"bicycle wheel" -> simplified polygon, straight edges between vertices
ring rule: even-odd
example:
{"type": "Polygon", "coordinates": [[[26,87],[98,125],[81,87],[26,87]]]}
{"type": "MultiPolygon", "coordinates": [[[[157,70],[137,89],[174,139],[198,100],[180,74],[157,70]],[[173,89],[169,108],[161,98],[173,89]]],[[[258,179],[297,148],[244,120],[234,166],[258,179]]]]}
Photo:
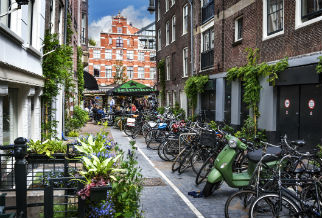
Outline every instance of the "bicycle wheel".
{"type": "Polygon", "coordinates": [[[278,194],[271,193],[273,194],[266,194],[261,196],[254,200],[254,201],[249,210],[249,217],[251,218],[260,217],[273,218],[271,217],[281,218],[285,217],[290,218],[298,218],[303,217],[299,215],[300,208],[299,210],[298,206],[291,199],[285,196],[281,196],[278,194]]]}
{"type": "Polygon", "coordinates": [[[208,150],[203,148],[200,149],[196,151],[195,151],[190,160],[192,169],[196,175],[197,175],[203,165],[210,155],[208,150]]]}
{"type": "Polygon", "coordinates": [[[179,174],[182,174],[185,170],[191,166],[191,162],[190,160],[193,154],[193,150],[190,148],[183,157],[180,162],[180,167],[178,169],[179,174]]]}
{"type": "Polygon", "coordinates": [[[178,170],[181,165],[181,160],[185,154],[186,152],[186,148],[184,148],[176,157],[172,165],[172,172],[174,172],[178,170]]]}
{"type": "Polygon", "coordinates": [[[126,125],[124,128],[124,132],[127,136],[132,137],[133,133],[135,127],[130,126],[126,125]]]}
{"type": "Polygon", "coordinates": [[[213,167],[214,162],[217,155],[215,154],[214,154],[209,157],[208,158],[200,169],[198,173],[197,174],[195,182],[197,186],[198,185],[201,184],[207,177],[209,173],[213,167]]]}
{"type": "Polygon", "coordinates": [[[144,137],[145,139],[146,137],[146,136],[151,129],[152,129],[148,123],[144,123],[144,125],[142,127],[142,134],[144,137]]]}
{"type": "Polygon", "coordinates": [[[165,141],[159,145],[158,150],[158,155],[162,160],[167,161],[169,160],[164,156],[163,150],[166,145],[168,142],[169,141],[165,141]]]}
{"type": "Polygon", "coordinates": [[[153,130],[149,132],[150,135],[150,133],[154,135],[155,136],[151,138],[153,139],[151,140],[147,143],[147,147],[153,150],[157,150],[159,146],[162,142],[164,142],[166,135],[165,137],[165,132],[158,130],[153,130]]]}
{"type": "Polygon", "coordinates": [[[172,161],[175,159],[179,152],[179,148],[178,141],[174,140],[168,140],[162,151],[164,156],[167,160],[172,161]]]}
{"type": "Polygon", "coordinates": [[[225,204],[225,218],[227,218],[248,217],[250,207],[256,198],[256,192],[252,190],[241,190],[231,195],[227,200],[225,204]]]}

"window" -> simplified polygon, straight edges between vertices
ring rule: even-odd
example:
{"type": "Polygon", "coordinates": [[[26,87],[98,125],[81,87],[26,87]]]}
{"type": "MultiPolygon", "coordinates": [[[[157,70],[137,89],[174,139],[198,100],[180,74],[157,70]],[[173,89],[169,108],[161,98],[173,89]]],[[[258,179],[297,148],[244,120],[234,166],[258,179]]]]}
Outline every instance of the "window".
{"type": "MultiPolygon", "coordinates": [[[[32,45],[33,43],[33,30],[34,14],[34,1],[30,1],[29,4],[29,8],[28,6],[29,12],[29,44],[32,45]]],[[[60,6],[59,10],[60,8],[59,14],[60,12],[59,17],[59,21],[58,19],[59,27],[59,31],[61,30],[60,28],[61,8],[60,6]]],[[[61,39],[62,36],[63,35],[59,35],[61,39]]],[[[61,44],[61,40],[59,40],[60,42],[61,44]]],[[[61,34],[61,32],[58,33],[61,34]]]]}
{"type": "Polygon", "coordinates": [[[138,78],[139,78],[143,79],[144,77],[144,67],[139,67],[138,70],[138,78]]]}
{"type": "Polygon", "coordinates": [[[235,42],[238,41],[242,40],[243,23],[243,17],[240,17],[236,19],[235,22],[235,42]]]}
{"type": "Polygon", "coordinates": [[[132,79],[134,74],[133,73],[133,66],[128,66],[127,69],[127,77],[130,79],[132,79]]]}
{"type": "Polygon", "coordinates": [[[160,0],[158,0],[157,5],[157,19],[159,22],[160,18],[160,0]]]}
{"type": "Polygon", "coordinates": [[[149,49],[155,49],[154,40],[149,40],[149,49]]]}
{"type": "Polygon", "coordinates": [[[112,59],[112,50],[105,50],[105,59],[110,60],[112,59]]]}
{"type": "Polygon", "coordinates": [[[152,67],[150,69],[150,79],[155,79],[156,77],[156,68],[152,67]]]}
{"type": "Polygon", "coordinates": [[[116,60],[122,60],[123,58],[123,51],[121,50],[116,50],[116,60]]]}
{"type": "Polygon", "coordinates": [[[322,15],[322,0],[301,0],[301,15],[302,21],[307,21],[315,18],[322,15]]]}
{"type": "Polygon", "coordinates": [[[93,50],[93,58],[98,59],[100,59],[100,50],[93,50]]]}
{"type": "MultiPolygon", "coordinates": [[[[87,27],[86,22],[86,14],[82,14],[82,23],[81,38],[81,42],[82,44],[86,44],[86,25],[87,27]]],[[[62,23],[63,25],[63,22],[62,23]]]]}
{"type": "Polygon", "coordinates": [[[117,33],[122,33],[122,27],[117,27],[117,33]]]}
{"type": "Polygon", "coordinates": [[[169,0],[164,0],[165,2],[165,11],[166,13],[169,9],[169,0]]]}
{"type": "Polygon", "coordinates": [[[158,33],[158,51],[162,50],[161,49],[161,31],[159,28],[158,33]]]}
{"type": "Polygon", "coordinates": [[[188,75],[188,48],[184,48],[183,51],[183,77],[187,77],[188,75]]]}
{"type": "Polygon", "coordinates": [[[175,34],[176,36],[176,18],[174,15],[172,18],[172,42],[174,42],[176,37],[175,34]]]}
{"type": "Polygon", "coordinates": [[[116,40],[116,47],[123,47],[123,39],[120,37],[119,36],[116,40]]]}
{"type": "Polygon", "coordinates": [[[170,29],[170,27],[169,20],[166,24],[166,45],[169,45],[170,29]]]}
{"type": "Polygon", "coordinates": [[[140,61],[144,61],[144,53],[143,52],[139,52],[138,60],[140,61]]]}
{"type": "Polygon", "coordinates": [[[186,4],[183,8],[183,35],[187,33],[188,31],[188,5],[186,4]]]}
{"type": "Polygon", "coordinates": [[[131,45],[130,39],[127,39],[127,46],[130,47],[131,45]]]}
{"type": "Polygon", "coordinates": [[[99,77],[100,75],[100,65],[94,65],[94,77],[99,77]]]}
{"type": "Polygon", "coordinates": [[[170,56],[166,57],[166,80],[170,80],[170,57],[168,57],[170,56]]]}
{"type": "Polygon", "coordinates": [[[112,45],[113,41],[111,37],[109,39],[109,44],[112,45]]]}
{"type": "Polygon", "coordinates": [[[112,78],[112,66],[106,66],[106,78],[112,78]]]}
{"type": "Polygon", "coordinates": [[[55,2],[57,1],[53,0],[50,0],[50,19],[49,28],[51,33],[54,33],[55,26],[54,28],[55,22],[55,5],[56,7],[55,2]]]}
{"type": "Polygon", "coordinates": [[[202,50],[203,52],[208,51],[214,48],[214,30],[212,29],[208,29],[210,30],[206,30],[203,34],[203,46],[202,50]]]}
{"type": "Polygon", "coordinates": [[[134,51],[127,51],[127,59],[129,60],[133,60],[134,55],[134,51]]]}
{"type": "Polygon", "coordinates": [[[267,0],[267,35],[270,35],[278,32],[283,30],[283,0],[267,0]]]}

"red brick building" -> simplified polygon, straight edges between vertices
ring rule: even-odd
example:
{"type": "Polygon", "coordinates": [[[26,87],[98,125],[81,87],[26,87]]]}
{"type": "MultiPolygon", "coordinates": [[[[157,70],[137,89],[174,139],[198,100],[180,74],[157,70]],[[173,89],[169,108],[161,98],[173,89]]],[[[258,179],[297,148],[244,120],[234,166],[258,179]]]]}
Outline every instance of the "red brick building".
{"type": "Polygon", "coordinates": [[[119,14],[112,18],[112,32],[108,33],[100,33],[100,46],[89,47],[89,65],[88,69],[90,74],[91,74],[97,79],[98,85],[102,88],[115,84],[114,78],[117,72],[117,68],[124,66],[123,76],[128,78],[125,80],[134,80],[138,82],[153,87],[155,84],[156,73],[155,50],[155,34],[154,23],[151,24],[141,29],[136,28],[127,22],[126,18],[119,14]]]}

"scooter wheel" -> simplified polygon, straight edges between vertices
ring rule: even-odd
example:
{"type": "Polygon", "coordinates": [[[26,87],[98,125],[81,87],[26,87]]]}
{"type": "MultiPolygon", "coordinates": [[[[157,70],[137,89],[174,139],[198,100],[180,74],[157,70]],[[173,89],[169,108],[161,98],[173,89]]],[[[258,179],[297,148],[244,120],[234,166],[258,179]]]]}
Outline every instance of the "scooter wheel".
{"type": "Polygon", "coordinates": [[[222,182],[220,181],[215,183],[211,183],[207,181],[207,182],[202,192],[204,196],[205,197],[209,197],[215,190],[219,189],[220,186],[222,182]]]}

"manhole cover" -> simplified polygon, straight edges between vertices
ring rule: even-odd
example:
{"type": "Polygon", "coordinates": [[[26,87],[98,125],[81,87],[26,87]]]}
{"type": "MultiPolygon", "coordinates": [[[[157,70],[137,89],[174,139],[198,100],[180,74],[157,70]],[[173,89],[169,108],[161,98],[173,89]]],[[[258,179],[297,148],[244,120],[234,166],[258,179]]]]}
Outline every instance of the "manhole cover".
{"type": "Polygon", "coordinates": [[[143,178],[143,186],[166,186],[166,185],[161,178],[157,177],[158,178],[143,178]]]}

